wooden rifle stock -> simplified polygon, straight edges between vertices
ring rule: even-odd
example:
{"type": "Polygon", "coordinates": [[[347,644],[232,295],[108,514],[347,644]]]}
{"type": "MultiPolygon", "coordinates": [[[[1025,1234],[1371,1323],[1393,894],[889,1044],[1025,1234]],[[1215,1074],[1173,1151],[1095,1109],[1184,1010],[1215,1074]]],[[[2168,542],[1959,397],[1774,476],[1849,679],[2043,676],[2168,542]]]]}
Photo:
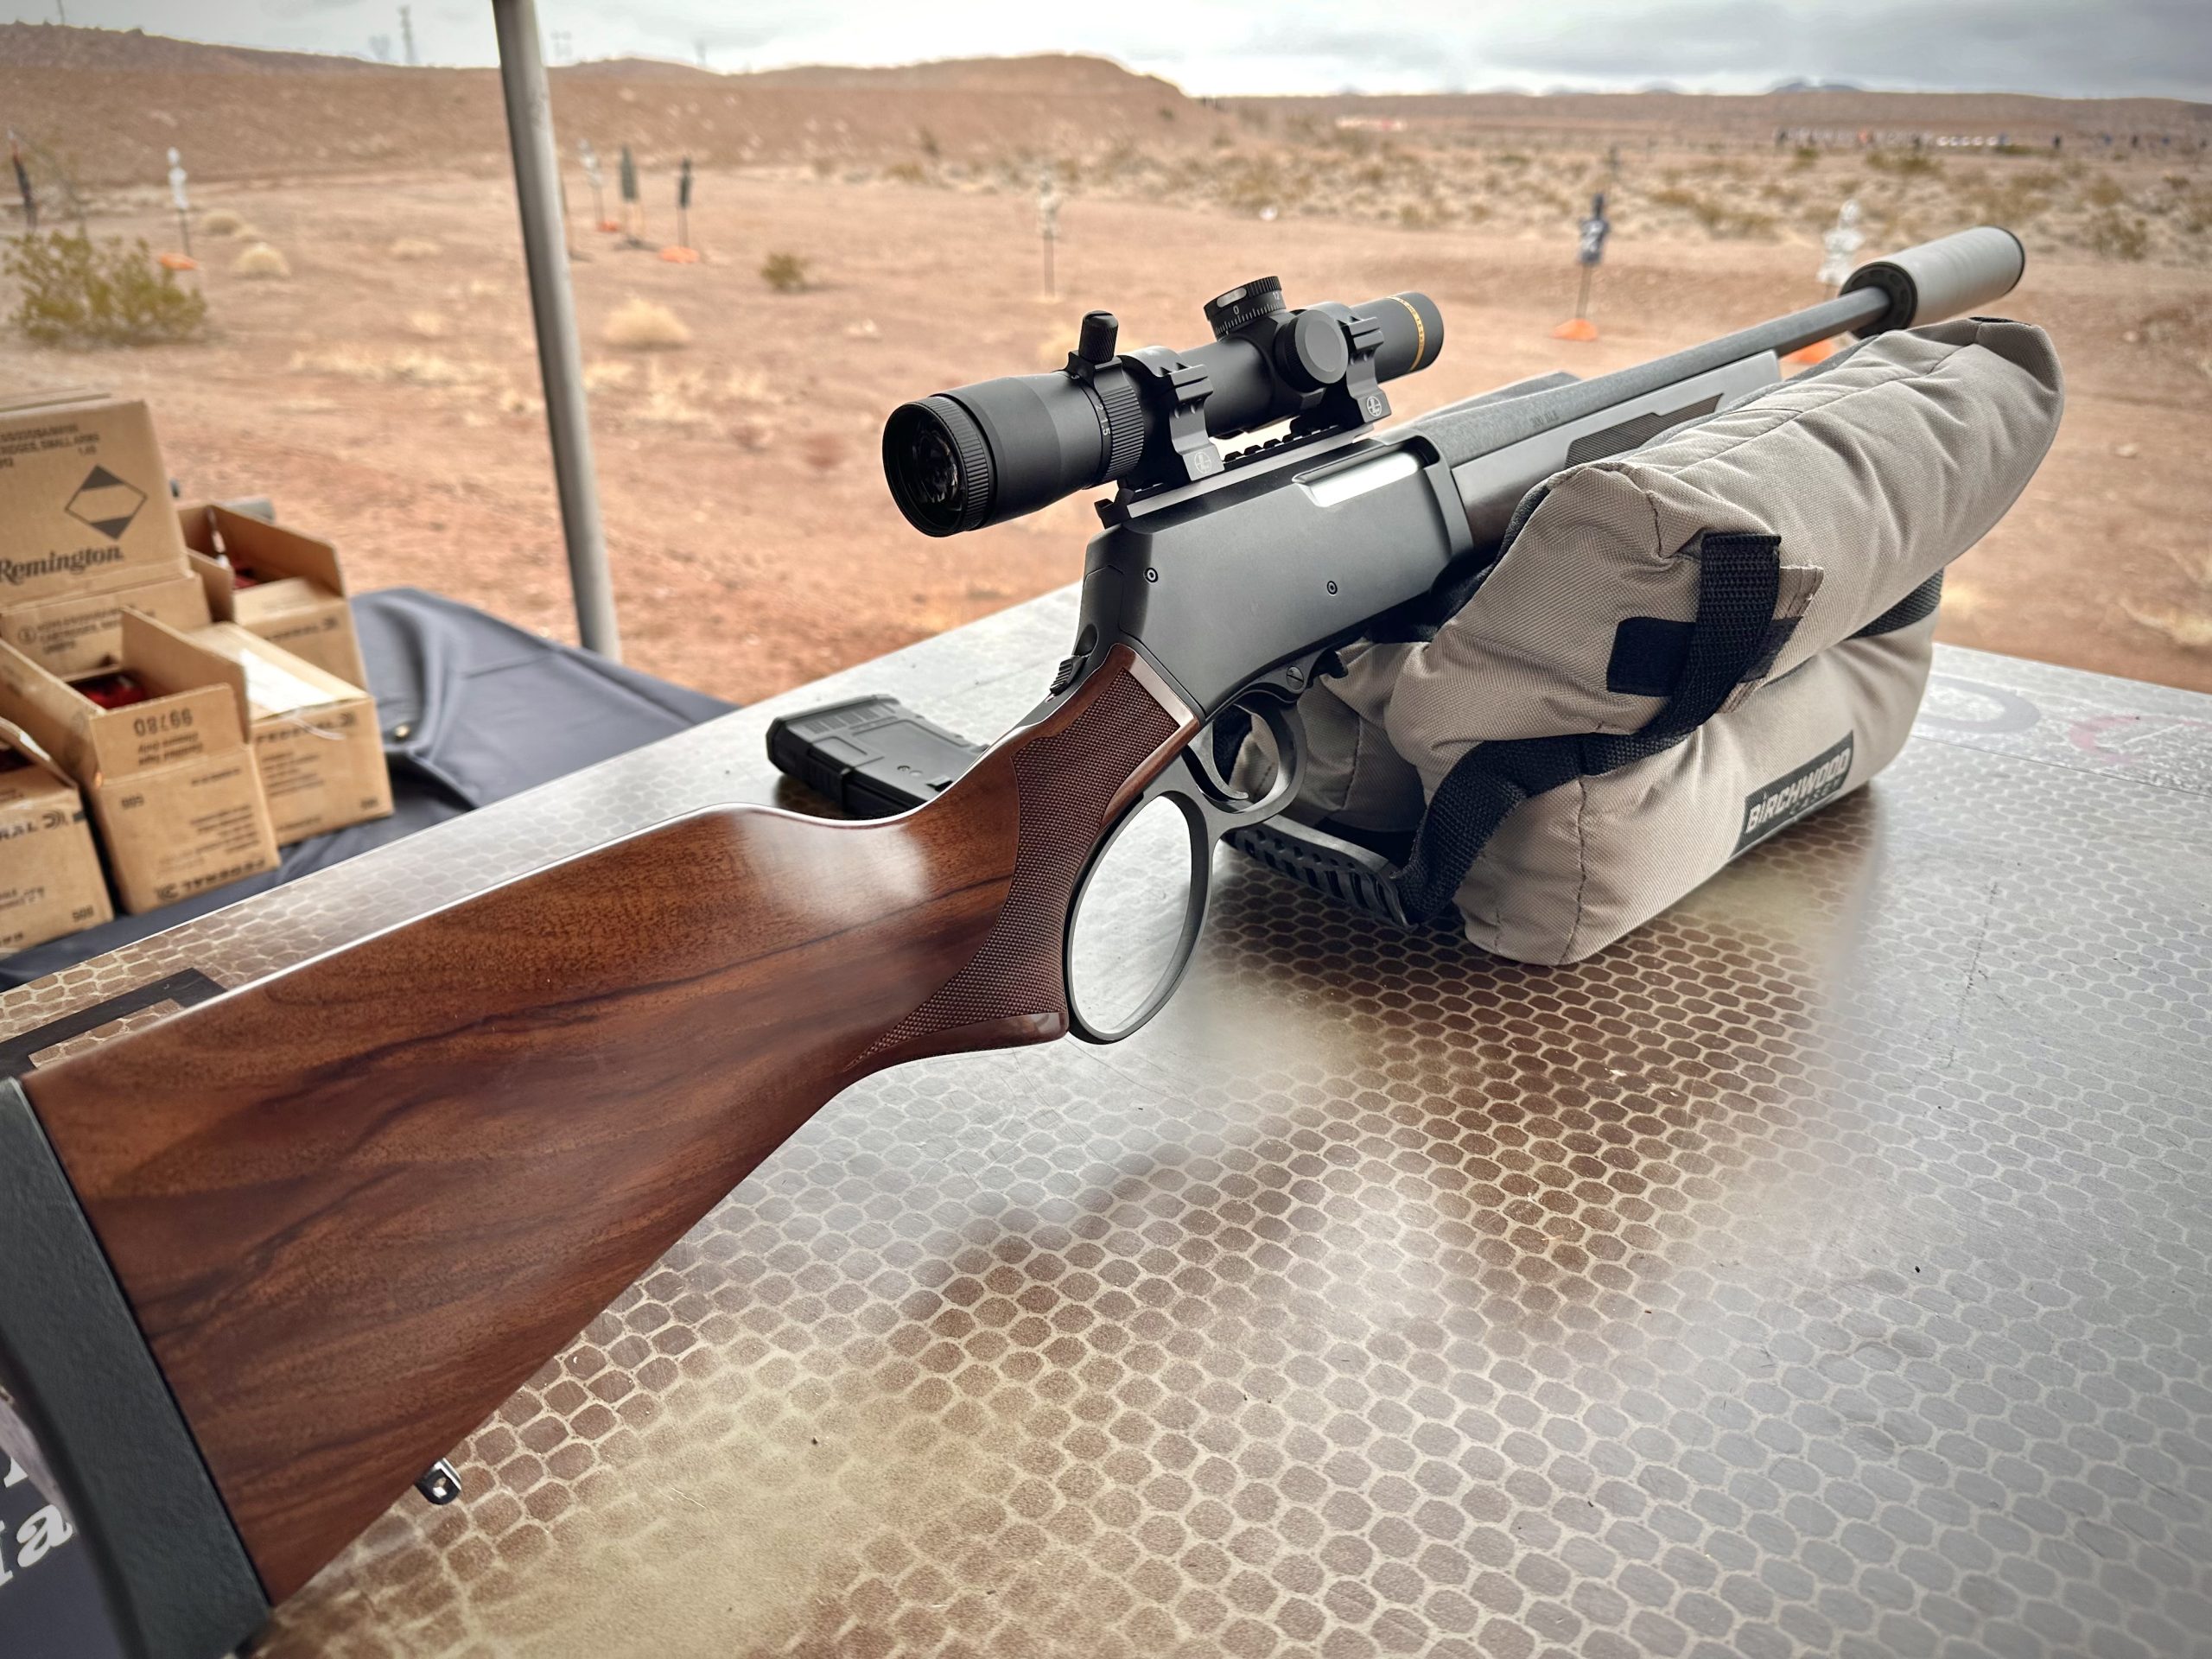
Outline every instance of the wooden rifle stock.
{"type": "Polygon", "coordinates": [[[1062,954],[1070,898],[1091,851],[1122,808],[1196,730],[1196,719],[1122,646],[1040,722],[1009,736],[939,799],[899,819],[843,824],[740,805],[677,819],[300,965],[33,1074],[29,1092],[272,1602],[291,1593],[533,1374],[823,1103],[868,1072],[927,1054],[1047,1040],[1068,1029],[1062,954]]]}

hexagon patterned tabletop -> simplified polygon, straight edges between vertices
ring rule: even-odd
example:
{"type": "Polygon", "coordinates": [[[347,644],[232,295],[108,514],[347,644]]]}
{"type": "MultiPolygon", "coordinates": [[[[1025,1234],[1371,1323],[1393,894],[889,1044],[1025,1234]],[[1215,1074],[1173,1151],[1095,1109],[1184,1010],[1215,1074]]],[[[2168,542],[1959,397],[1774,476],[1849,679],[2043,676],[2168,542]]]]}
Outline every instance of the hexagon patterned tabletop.
{"type": "MultiPolygon", "coordinates": [[[[868,1081],[829,1107],[454,1454],[465,1497],[436,1510],[410,1495],[275,1618],[264,1655],[1318,1656],[2183,1654],[2212,1649],[2212,699],[1947,649],[1916,741],[1878,783],[1760,847],[1658,922],[1581,966],[1542,970],[1377,928],[1229,855],[1199,965],[1160,1021],[1119,1048],[1072,1044],[918,1063],[868,1081]]],[[[772,796],[760,737],[773,713],[872,689],[973,734],[1001,728],[1034,701],[1073,622],[1065,592],[720,721],[0,1000],[0,1037],[188,966],[231,985],[539,862],[699,803],[772,796]]]]}

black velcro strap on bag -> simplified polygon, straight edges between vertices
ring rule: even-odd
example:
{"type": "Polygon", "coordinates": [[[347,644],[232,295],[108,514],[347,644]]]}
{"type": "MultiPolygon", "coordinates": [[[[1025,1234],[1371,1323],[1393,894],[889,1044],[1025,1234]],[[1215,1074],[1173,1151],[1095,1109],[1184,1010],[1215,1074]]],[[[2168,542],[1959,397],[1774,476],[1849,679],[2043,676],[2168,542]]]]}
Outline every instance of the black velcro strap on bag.
{"type": "Polygon", "coordinates": [[[1580,777],[1611,771],[1679,743],[1719,711],[1740,683],[1758,678],[1770,666],[1795,625],[1773,614],[1780,594],[1779,538],[1770,535],[1708,534],[1701,540],[1697,616],[1680,677],[1668,702],[1646,727],[1627,734],[1570,734],[1480,743],[1460,758],[1434,791],[1398,881],[1400,902],[1409,920],[1434,925],[1450,913],[1460,883],[1506,815],[1522,801],[1580,777]]]}
{"type": "Polygon", "coordinates": [[[1507,814],[1522,801],[1581,775],[1579,737],[1570,736],[1506,741],[1477,746],[1455,764],[1436,790],[1415,836],[1411,854],[1396,879],[1400,905],[1408,921],[1417,925],[1434,925],[1450,913],[1459,883],[1507,814]]]}
{"type": "Polygon", "coordinates": [[[1945,573],[1940,569],[1896,604],[1853,634],[1852,639],[1866,639],[1895,632],[1916,624],[1936,612],[1940,604],[1945,573]]]}

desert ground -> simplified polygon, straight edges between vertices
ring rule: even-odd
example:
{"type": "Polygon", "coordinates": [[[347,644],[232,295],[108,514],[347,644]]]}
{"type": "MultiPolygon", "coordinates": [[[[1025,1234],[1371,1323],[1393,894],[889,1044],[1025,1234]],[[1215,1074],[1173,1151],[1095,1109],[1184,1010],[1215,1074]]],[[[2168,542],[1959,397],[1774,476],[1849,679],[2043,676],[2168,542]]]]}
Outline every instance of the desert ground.
{"type": "MultiPolygon", "coordinates": [[[[976,379],[1057,365],[1087,308],[1115,309],[1127,345],[1198,341],[1204,299],[1251,276],[1280,274],[1293,303],[1426,289],[1448,323],[1442,360],[1392,391],[1401,416],[1539,371],[1614,369],[1818,299],[1819,233],[1847,195],[1865,210],[1866,256],[1981,219],[2011,224],[2030,246],[2029,275],[2005,309],[2052,330],[2069,377],[2069,408],[2059,443],[2017,509],[1955,569],[1942,631],[1950,641],[2212,690],[2212,120],[2204,106],[1912,102],[1662,99],[1664,118],[1629,119],[1630,100],[1517,99],[1504,113],[1441,99],[1205,104],[1108,66],[1051,60],[993,104],[944,72],[923,85],[596,67],[556,76],[564,145],[588,137],[609,163],[634,126],[645,173],[645,246],[597,229],[588,181],[570,167],[571,238],[602,497],[627,659],[645,669],[741,701],[756,698],[1074,580],[1093,518],[1082,498],[985,533],[936,542],[909,530],[885,492],[875,449],[883,416],[902,399],[976,379]],[[1609,191],[1614,229],[1596,286],[1594,344],[1554,340],[1575,297],[1574,223],[1594,188],[1609,191]],[[655,257],[675,236],[672,175],[688,126],[701,137],[689,265],[655,257]],[[1048,165],[1060,197],[1055,296],[1043,289],[1035,178],[1048,165]],[[686,338],[658,346],[610,321],[633,301],[665,309],[686,338]],[[761,276],[773,252],[804,262],[804,287],[778,292],[761,276]],[[2007,152],[1937,143],[1954,130],[2009,138],[2007,152]],[[1099,111],[1073,131],[1063,118],[1096,89],[1099,111]]],[[[200,340],[92,353],[33,346],[0,327],[0,386],[103,384],[151,401],[173,474],[191,495],[269,494],[285,518],[340,543],[358,589],[408,582],[451,594],[559,637],[573,637],[512,190],[500,162],[497,90],[481,72],[400,71],[179,68],[198,48],[122,71],[57,30],[0,30],[0,97],[36,86],[43,156],[70,176],[92,233],[178,247],[156,142],[181,143],[194,169],[195,273],[210,308],[200,340]],[[454,103],[451,143],[426,145],[414,120],[339,117],[362,85],[454,103]],[[265,242],[288,274],[250,276],[234,267],[265,242]]]]}

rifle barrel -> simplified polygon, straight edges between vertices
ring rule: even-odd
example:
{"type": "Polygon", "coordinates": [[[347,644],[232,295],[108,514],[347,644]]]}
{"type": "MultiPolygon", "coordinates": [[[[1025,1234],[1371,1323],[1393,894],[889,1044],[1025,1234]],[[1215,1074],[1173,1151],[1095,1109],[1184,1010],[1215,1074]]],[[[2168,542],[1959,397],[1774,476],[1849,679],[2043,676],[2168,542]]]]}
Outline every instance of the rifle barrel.
{"type": "Polygon", "coordinates": [[[2018,283],[2025,259],[2018,238],[2001,228],[1984,225],[1908,249],[1855,270],[1837,298],[1641,365],[1573,385],[1488,404],[1452,406],[1422,419],[1416,425],[1454,468],[1484,454],[1730,364],[1770,353],[1778,357],[1848,330],[1866,334],[1939,321],[2002,297],[2018,283]]]}
{"type": "Polygon", "coordinates": [[[1499,402],[1451,408],[1421,419],[1416,427],[1440,452],[1446,465],[1456,467],[1475,458],[1732,363],[1765,353],[1779,356],[1879,319],[1891,305],[1883,292],[1868,287],[1813,307],[1611,373],[1499,402]]]}

